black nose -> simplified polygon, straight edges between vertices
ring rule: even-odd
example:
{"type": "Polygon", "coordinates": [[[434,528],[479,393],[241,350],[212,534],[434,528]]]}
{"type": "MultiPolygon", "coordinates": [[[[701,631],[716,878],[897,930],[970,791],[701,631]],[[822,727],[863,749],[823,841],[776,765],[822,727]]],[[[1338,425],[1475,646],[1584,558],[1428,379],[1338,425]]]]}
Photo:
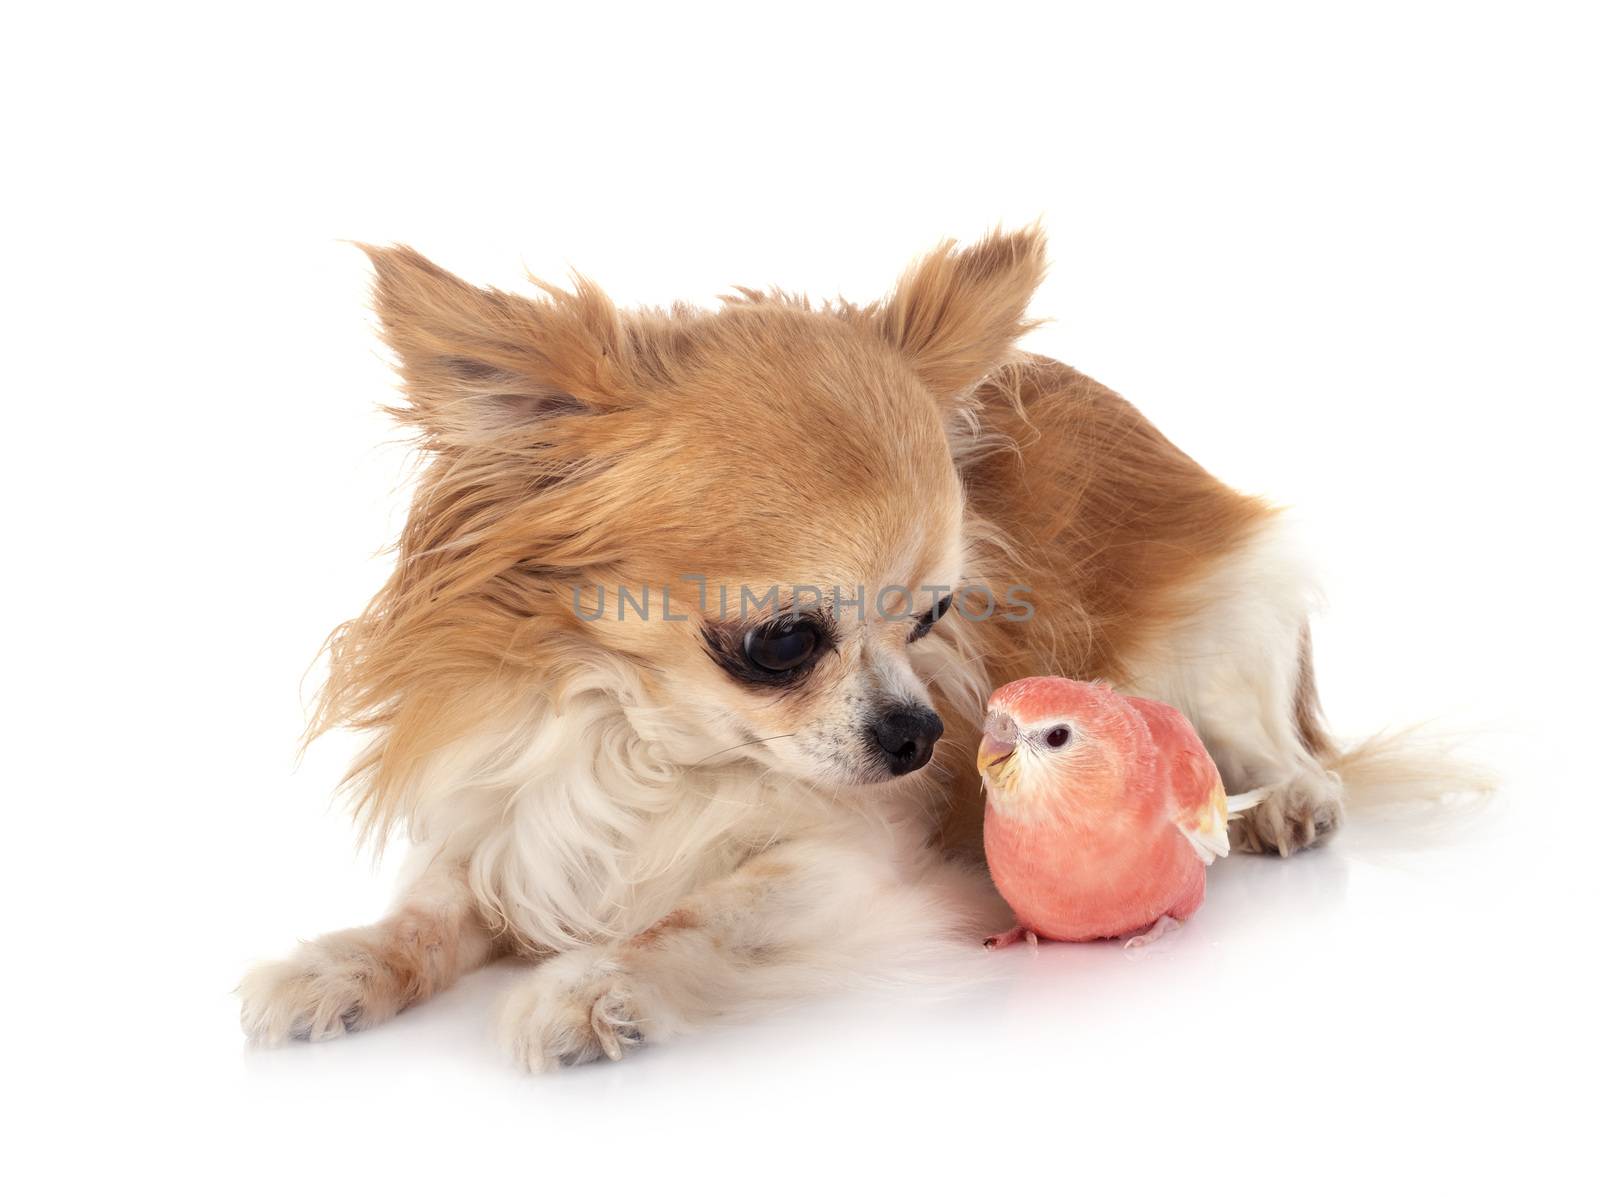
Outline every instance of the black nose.
{"type": "Polygon", "coordinates": [[[943,733],[944,727],[938,715],[929,708],[920,705],[897,707],[883,713],[872,727],[873,736],[891,773],[896,777],[921,769],[930,759],[935,744],[943,733]]]}

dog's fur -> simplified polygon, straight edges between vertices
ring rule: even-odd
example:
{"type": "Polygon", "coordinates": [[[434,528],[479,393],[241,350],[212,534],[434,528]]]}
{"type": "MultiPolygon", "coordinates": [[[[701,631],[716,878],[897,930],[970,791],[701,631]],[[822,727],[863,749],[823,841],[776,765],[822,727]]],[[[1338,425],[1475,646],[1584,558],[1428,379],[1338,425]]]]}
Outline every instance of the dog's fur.
{"type": "Polygon", "coordinates": [[[406,403],[394,413],[417,432],[428,459],[388,584],[331,642],[331,672],[313,731],[345,724],[371,733],[350,779],[359,821],[377,838],[404,827],[417,847],[395,914],[374,926],[330,935],[245,978],[243,1023],[258,1040],[329,1036],[379,1023],[502,953],[532,962],[501,1014],[504,1042],[527,1067],[578,1062],[669,1036],[714,1015],[896,969],[925,946],[990,932],[1005,921],[976,861],[981,799],[972,762],[983,703],[992,686],[1035,673],[1098,678],[1178,706],[1197,724],[1231,791],[1260,790],[1263,800],[1233,830],[1239,847],[1291,854],[1337,826],[1343,807],[1335,750],[1320,724],[1305,627],[1313,590],[1267,505],[1229,490],[1167,441],[1124,400],[1064,365],[1015,350],[1044,262],[1043,238],[1032,229],[938,249],[908,272],[886,300],[863,307],[746,291],[717,310],[619,311],[587,280],[534,298],[471,287],[407,248],[374,249],[376,309],[404,380],[406,403]],[[837,586],[845,592],[960,585],[1028,595],[1032,619],[950,615],[912,643],[903,611],[828,611],[831,645],[799,679],[778,687],[737,675],[725,659],[747,627],[712,601],[720,590],[837,586]],[[888,779],[866,727],[886,706],[937,709],[947,730],[927,768],[888,779]],[[656,596],[646,619],[616,600],[619,587],[656,596]]]}

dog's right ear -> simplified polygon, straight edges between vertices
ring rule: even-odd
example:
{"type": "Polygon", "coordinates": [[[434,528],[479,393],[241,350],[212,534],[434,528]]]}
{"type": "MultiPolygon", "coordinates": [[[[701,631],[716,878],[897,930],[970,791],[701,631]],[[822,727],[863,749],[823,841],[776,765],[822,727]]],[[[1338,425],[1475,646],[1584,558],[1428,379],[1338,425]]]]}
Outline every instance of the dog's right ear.
{"type": "Polygon", "coordinates": [[[373,303],[385,340],[395,354],[410,405],[395,410],[398,417],[421,428],[436,444],[488,444],[502,442],[552,416],[612,409],[622,398],[621,372],[627,353],[625,336],[614,305],[595,285],[579,277],[570,292],[535,281],[548,295],[543,301],[468,284],[408,247],[362,247],[375,267],[373,303]]]}

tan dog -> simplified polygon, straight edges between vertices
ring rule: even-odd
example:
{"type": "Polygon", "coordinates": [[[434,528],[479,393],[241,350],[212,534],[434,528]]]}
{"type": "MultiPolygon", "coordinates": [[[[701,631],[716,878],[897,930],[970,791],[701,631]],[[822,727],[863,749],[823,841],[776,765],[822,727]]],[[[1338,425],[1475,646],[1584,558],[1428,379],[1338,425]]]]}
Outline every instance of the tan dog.
{"type": "Polygon", "coordinates": [[[1231,792],[1260,789],[1264,800],[1234,830],[1240,847],[1291,853],[1338,826],[1343,793],[1317,711],[1305,624],[1312,589],[1265,506],[1216,482],[1116,395],[1063,365],[1014,350],[1045,261],[1041,235],[1032,229],[934,251],[882,303],[814,307],[790,295],[747,292],[718,309],[620,312],[588,282],[535,299],[471,287],[408,249],[373,249],[377,309],[405,384],[404,420],[430,454],[389,581],[364,614],[337,631],[317,729],[349,724],[372,734],[351,775],[356,813],[373,836],[404,827],[416,845],[412,877],[386,921],[325,937],[244,980],[244,1027],[262,1041],[335,1035],[385,1020],[503,952],[534,962],[502,1012],[504,1041],[527,1067],[578,1062],[672,1035],[714,1015],[903,966],[925,947],[991,929],[997,914],[976,857],[975,727],[992,686],[1029,674],[1098,678],[1177,706],[1197,725],[1231,792]]]}

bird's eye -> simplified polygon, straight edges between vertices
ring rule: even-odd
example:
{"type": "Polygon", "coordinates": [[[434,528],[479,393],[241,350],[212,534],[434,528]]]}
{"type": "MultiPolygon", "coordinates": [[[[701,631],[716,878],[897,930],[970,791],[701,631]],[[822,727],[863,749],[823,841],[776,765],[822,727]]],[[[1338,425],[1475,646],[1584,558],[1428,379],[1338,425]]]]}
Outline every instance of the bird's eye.
{"type": "Polygon", "coordinates": [[[780,620],[751,629],[746,633],[742,647],[744,658],[759,670],[771,674],[789,673],[810,662],[825,641],[819,626],[810,620],[780,620]]]}
{"type": "Polygon", "coordinates": [[[1071,730],[1068,726],[1063,725],[1052,728],[1046,735],[1044,740],[1051,749],[1058,749],[1065,746],[1071,739],[1071,730]]]}
{"type": "Polygon", "coordinates": [[[913,643],[927,635],[932,628],[949,610],[953,600],[953,595],[946,595],[937,602],[935,606],[918,618],[908,636],[908,643],[913,643]]]}

